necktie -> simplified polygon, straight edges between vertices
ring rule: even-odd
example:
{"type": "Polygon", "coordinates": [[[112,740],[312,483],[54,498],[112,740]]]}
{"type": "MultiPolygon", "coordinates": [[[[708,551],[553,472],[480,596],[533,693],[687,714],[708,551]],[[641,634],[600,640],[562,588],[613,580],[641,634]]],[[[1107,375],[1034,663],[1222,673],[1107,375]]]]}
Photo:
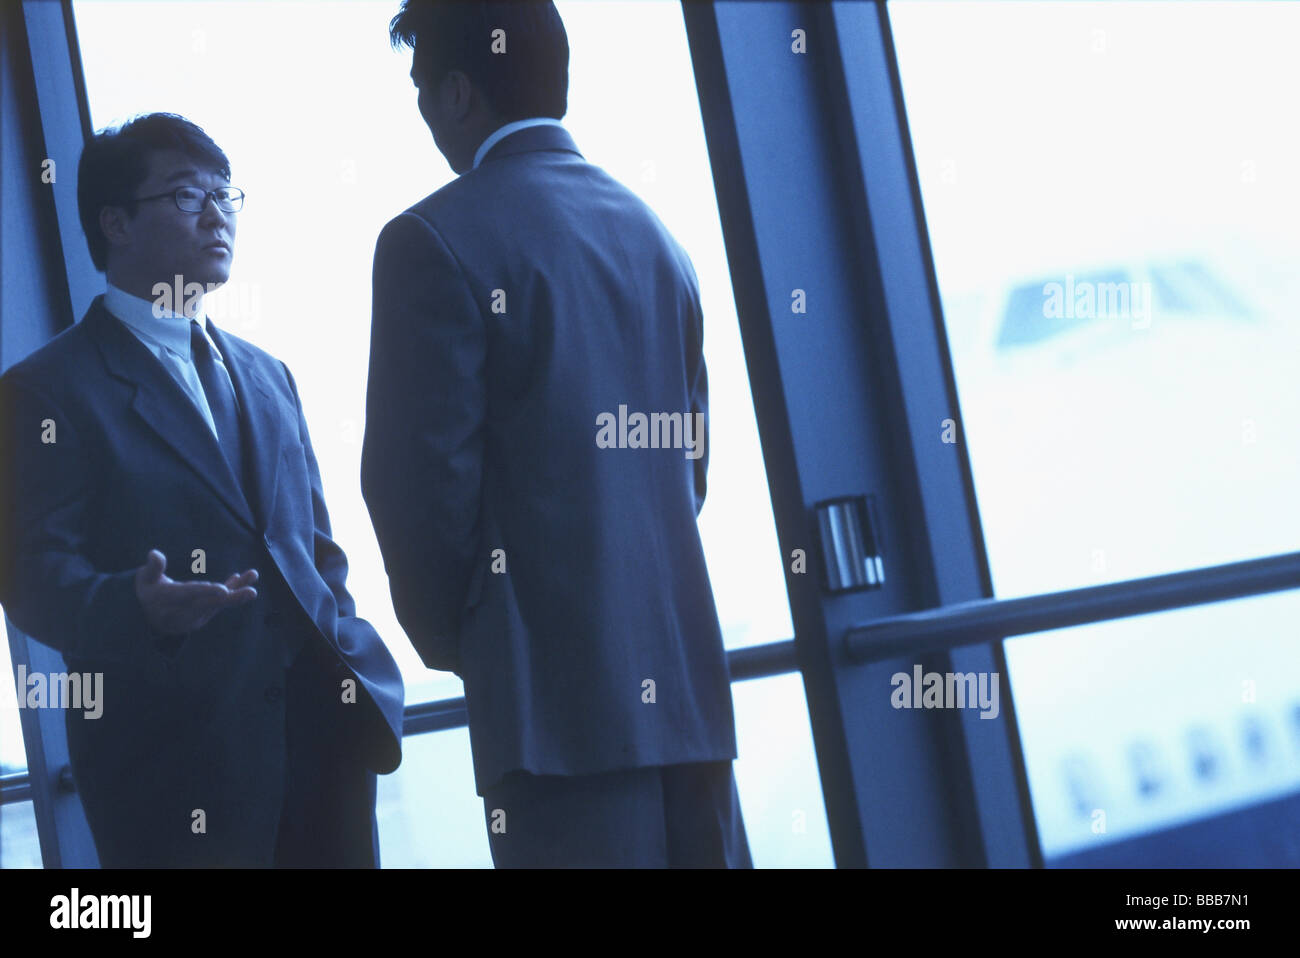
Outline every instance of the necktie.
{"type": "Polygon", "coordinates": [[[191,354],[207,399],[216,427],[220,445],[240,489],[244,488],[245,478],[237,401],[231,381],[224,368],[219,367],[206,337],[196,321],[191,320],[191,354]]]}

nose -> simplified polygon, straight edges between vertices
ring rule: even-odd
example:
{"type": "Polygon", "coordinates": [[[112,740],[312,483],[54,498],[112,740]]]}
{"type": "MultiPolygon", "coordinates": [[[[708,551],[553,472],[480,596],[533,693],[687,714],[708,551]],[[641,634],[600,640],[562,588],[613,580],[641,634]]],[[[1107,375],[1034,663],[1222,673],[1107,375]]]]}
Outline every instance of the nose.
{"type": "Polygon", "coordinates": [[[226,212],[219,207],[214,194],[209,194],[202,211],[200,214],[200,222],[206,224],[224,224],[227,217],[233,215],[226,212]]]}

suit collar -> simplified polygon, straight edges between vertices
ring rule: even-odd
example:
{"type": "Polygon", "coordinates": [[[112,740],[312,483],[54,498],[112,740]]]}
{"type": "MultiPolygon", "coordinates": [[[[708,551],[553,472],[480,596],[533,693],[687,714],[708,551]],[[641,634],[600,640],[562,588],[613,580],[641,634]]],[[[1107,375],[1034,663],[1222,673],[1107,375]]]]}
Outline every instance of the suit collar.
{"type": "Polygon", "coordinates": [[[202,327],[206,321],[201,297],[196,297],[194,316],[189,316],[162,309],[156,312],[154,303],[127,292],[108,282],[104,295],[103,306],[113,315],[141,336],[154,343],[190,361],[191,342],[190,319],[197,320],[202,327]]]}
{"type": "MultiPolygon", "coordinates": [[[[237,518],[255,532],[259,524],[216,439],[196,407],[153,354],[126,327],[104,307],[102,294],[94,299],[81,325],[97,345],[110,374],[134,387],[132,410],[202,479],[237,518]]],[[[238,341],[221,333],[209,320],[208,331],[225,357],[242,408],[242,427],[248,439],[248,454],[251,458],[252,497],[265,526],[274,503],[275,484],[280,456],[280,411],[250,352],[238,341]]]]}
{"type": "Polygon", "coordinates": [[[570,134],[561,126],[548,124],[527,127],[516,131],[504,137],[488,150],[480,162],[479,168],[493,161],[509,156],[527,152],[546,151],[570,152],[580,157],[582,156],[570,134]]]}

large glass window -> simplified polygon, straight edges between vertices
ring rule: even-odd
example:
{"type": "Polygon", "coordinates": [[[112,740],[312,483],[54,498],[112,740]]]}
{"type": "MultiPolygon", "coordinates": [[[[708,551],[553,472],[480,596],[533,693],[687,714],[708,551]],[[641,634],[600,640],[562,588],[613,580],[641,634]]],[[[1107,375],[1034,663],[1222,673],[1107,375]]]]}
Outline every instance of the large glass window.
{"type": "MultiPolygon", "coordinates": [[[[213,320],[285,361],[296,378],[321,471],[334,530],[350,559],[349,585],[361,613],[384,634],[406,677],[408,703],[461,695],[459,679],[424,669],[395,621],[381,560],[360,491],[359,471],[369,339],[370,275],[375,238],[387,220],[453,178],[416,111],[409,52],[389,49],[386,28],[399,3],[369,1],[328,3],[77,0],[74,7],[93,125],[98,129],[148,111],[178,112],[202,126],[231,157],[233,182],[249,196],[239,220],[232,280],[208,301],[213,320]]],[[[710,491],[699,522],[727,646],[732,648],[789,638],[793,633],[681,10],[670,2],[561,2],[572,51],[568,127],[585,155],[642,196],[689,252],[701,281],[710,390],[710,491]]],[[[488,864],[486,840],[462,731],[410,738],[405,766],[382,785],[380,816],[385,864],[488,864]],[[416,814],[446,800],[451,813],[416,814]]],[[[797,847],[771,842],[770,864],[830,863],[823,821],[803,700],[764,682],[747,699],[773,688],[771,703],[738,714],[741,739],[759,754],[745,759],[741,801],[759,808],[790,781],[783,759],[802,748],[800,804],[808,806],[810,838],[797,847]],[[767,721],[762,736],[747,733],[744,722],[767,721]]]]}
{"type": "MultiPolygon", "coordinates": [[[[1261,4],[894,2],[889,10],[993,580],[998,597],[1036,594],[1293,551],[1300,547],[1299,326],[1295,321],[1300,204],[1300,127],[1278,119],[1300,77],[1290,46],[1300,27],[1300,6],[1261,4]]],[[[1040,836],[1049,857],[1298,789],[1300,778],[1293,717],[1300,698],[1299,594],[1290,593],[1016,639],[1006,647],[1040,836]]]]}

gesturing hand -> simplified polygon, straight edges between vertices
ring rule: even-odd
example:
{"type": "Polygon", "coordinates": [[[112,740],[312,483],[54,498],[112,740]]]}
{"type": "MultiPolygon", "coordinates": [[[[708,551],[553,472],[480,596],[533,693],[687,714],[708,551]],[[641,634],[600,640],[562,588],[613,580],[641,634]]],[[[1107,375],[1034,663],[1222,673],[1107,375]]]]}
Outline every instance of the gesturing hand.
{"type": "Polygon", "coordinates": [[[159,633],[171,635],[189,632],[204,626],[222,609],[243,604],[256,598],[257,592],[252,586],[260,578],[255,568],[231,575],[224,583],[203,581],[178,582],[165,576],[166,556],[155,549],[149,552],[144,563],[135,574],[135,589],[150,625],[159,633]]]}

